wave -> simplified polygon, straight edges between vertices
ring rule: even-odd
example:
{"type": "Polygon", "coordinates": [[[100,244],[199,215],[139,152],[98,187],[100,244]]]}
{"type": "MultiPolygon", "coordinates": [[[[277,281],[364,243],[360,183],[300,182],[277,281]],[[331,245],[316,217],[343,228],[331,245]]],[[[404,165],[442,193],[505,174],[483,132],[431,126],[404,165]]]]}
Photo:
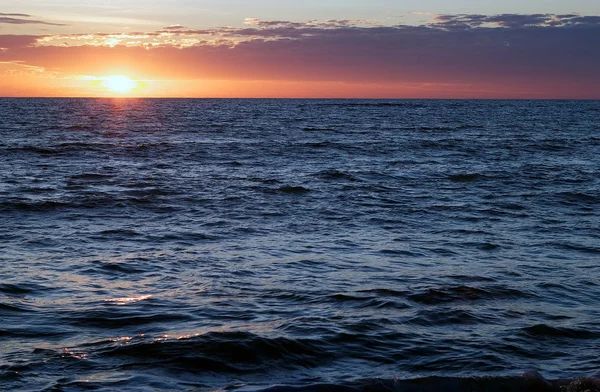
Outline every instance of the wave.
{"type": "Polygon", "coordinates": [[[95,272],[104,272],[110,274],[119,273],[130,274],[143,273],[148,271],[146,269],[138,268],[130,263],[105,262],[101,261],[95,261],[91,263],[94,265],[94,266],[83,271],[90,273],[95,272]]]}
{"type": "Polygon", "coordinates": [[[339,293],[327,297],[328,301],[341,305],[347,303],[360,309],[361,308],[382,309],[386,308],[401,309],[409,308],[410,307],[406,304],[398,302],[391,298],[381,298],[369,296],[364,297],[362,296],[356,296],[339,293]]]}
{"type": "MultiPolygon", "coordinates": [[[[403,380],[398,378],[388,379],[374,378],[353,380],[340,383],[312,383],[304,385],[300,382],[295,385],[281,385],[261,386],[261,382],[253,382],[248,385],[241,383],[233,383],[223,388],[207,385],[204,381],[188,377],[179,381],[175,375],[159,373],[155,375],[138,372],[133,378],[118,374],[109,377],[88,379],[79,381],[68,377],[59,379],[53,387],[45,390],[86,390],[121,391],[156,390],[210,391],[279,392],[463,392],[467,391],[472,392],[600,392],[600,379],[590,378],[547,380],[535,372],[531,372],[522,376],[504,377],[493,376],[460,378],[450,377],[429,377],[403,380]]],[[[0,380],[13,381],[22,380],[22,366],[17,372],[14,367],[0,373],[0,380]]],[[[204,363],[210,363],[215,361],[207,360],[204,363]]]]}
{"type": "Polygon", "coordinates": [[[75,175],[69,177],[70,180],[101,180],[111,178],[115,177],[114,176],[114,175],[98,173],[83,173],[75,175]]]}
{"type": "Polygon", "coordinates": [[[190,320],[191,316],[181,313],[175,313],[161,312],[153,313],[137,311],[126,311],[121,305],[130,299],[114,299],[115,305],[120,307],[102,310],[79,312],[72,312],[62,317],[64,323],[75,326],[83,326],[92,328],[111,329],[124,328],[141,325],[146,325],[158,323],[183,322],[190,320]]]}
{"type": "Polygon", "coordinates": [[[540,338],[546,338],[550,339],[555,338],[588,339],[595,339],[600,337],[600,333],[597,332],[570,328],[553,327],[545,324],[538,324],[533,326],[527,327],[522,329],[521,332],[529,336],[540,338]]]}
{"type": "Polygon", "coordinates": [[[17,147],[10,147],[5,150],[18,153],[32,153],[42,155],[60,155],[63,151],[53,148],[49,148],[34,146],[21,146],[17,147]]]}
{"type": "Polygon", "coordinates": [[[466,174],[457,174],[451,175],[447,178],[451,181],[456,182],[472,182],[478,180],[482,177],[480,174],[476,173],[468,173],[466,174]]]}
{"type": "Polygon", "coordinates": [[[564,192],[557,195],[562,199],[564,204],[589,204],[594,205],[600,203],[600,197],[593,195],[585,193],[577,192],[564,192]]]}
{"type": "Polygon", "coordinates": [[[381,107],[404,108],[414,109],[417,108],[424,108],[428,106],[423,103],[410,101],[404,102],[354,102],[332,103],[323,103],[319,105],[325,106],[348,107],[381,107]]]}
{"type": "Polygon", "coordinates": [[[351,152],[351,153],[367,151],[364,146],[356,145],[352,143],[345,143],[329,141],[323,141],[321,142],[303,142],[296,145],[300,148],[307,148],[311,150],[315,149],[328,149],[344,151],[351,152]]]}
{"type": "Polygon", "coordinates": [[[212,332],[196,337],[162,341],[151,341],[131,342],[126,345],[110,346],[101,352],[101,356],[128,358],[129,365],[145,365],[149,364],[200,371],[234,373],[265,372],[275,368],[284,369],[299,369],[318,366],[329,356],[314,340],[306,339],[291,339],[280,337],[270,339],[245,332],[212,332]]]}
{"type": "Polygon", "coordinates": [[[65,142],[56,145],[55,147],[62,149],[66,151],[101,151],[114,146],[115,145],[110,143],[96,142],[65,142]]]}
{"type": "Polygon", "coordinates": [[[311,192],[311,190],[302,186],[292,186],[286,185],[279,188],[278,187],[278,191],[282,193],[293,194],[301,194],[311,192]]]}
{"type": "MultiPolygon", "coordinates": [[[[19,306],[15,304],[8,304],[0,302],[0,311],[19,312],[28,312],[29,310],[23,307],[19,306]]],[[[1,332],[0,330],[0,334],[1,336],[1,332]]]]}
{"type": "Polygon", "coordinates": [[[558,244],[554,244],[557,245],[563,249],[572,251],[576,251],[584,253],[595,254],[600,254],[600,247],[596,247],[584,245],[569,243],[560,243],[558,244]]]}
{"type": "Polygon", "coordinates": [[[33,294],[41,292],[43,290],[48,290],[49,288],[45,286],[39,284],[33,283],[24,283],[16,284],[6,283],[2,283],[0,286],[0,294],[4,294],[10,296],[19,296],[33,294]]]}
{"type": "Polygon", "coordinates": [[[333,169],[324,170],[314,174],[314,176],[327,180],[344,180],[353,182],[356,181],[360,181],[359,179],[352,175],[348,173],[339,170],[333,169]]]}
{"type": "Polygon", "coordinates": [[[308,132],[338,132],[338,130],[333,128],[323,127],[305,127],[304,126],[303,131],[308,132]]]}
{"type": "Polygon", "coordinates": [[[502,286],[492,286],[484,288],[472,287],[470,286],[460,285],[456,286],[423,289],[416,293],[411,294],[408,298],[415,302],[427,305],[434,305],[452,302],[461,302],[481,300],[492,299],[496,300],[501,299],[513,299],[530,297],[532,294],[519,290],[502,286]]]}
{"type": "Polygon", "coordinates": [[[91,152],[96,152],[107,153],[105,152],[145,155],[150,151],[163,151],[172,149],[172,145],[166,142],[130,143],[115,142],[111,143],[101,142],[96,141],[94,142],[66,142],[54,144],[38,145],[15,145],[4,147],[5,151],[22,154],[24,153],[42,156],[65,156],[72,153],[91,152]]]}
{"type": "Polygon", "coordinates": [[[461,309],[443,310],[432,310],[422,309],[417,312],[416,316],[409,320],[408,321],[409,324],[424,326],[458,325],[463,325],[478,324],[484,322],[485,318],[477,315],[473,312],[461,309]]]}
{"type": "Polygon", "coordinates": [[[138,192],[134,195],[127,194],[127,192],[115,194],[102,192],[86,192],[71,196],[53,200],[44,200],[24,198],[16,198],[0,201],[0,211],[46,212],[64,211],[73,210],[106,209],[133,207],[141,209],[146,209],[158,212],[170,212],[181,208],[171,204],[168,198],[161,198],[166,192],[153,189],[147,191],[142,191],[138,192]]]}
{"type": "Polygon", "coordinates": [[[96,195],[82,196],[73,200],[66,200],[62,201],[54,200],[30,200],[6,201],[0,203],[0,210],[17,211],[44,212],[50,212],[59,210],[70,209],[104,208],[113,207],[117,200],[109,195],[95,194],[96,195]]]}
{"type": "Polygon", "coordinates": [[[475,392],[600,392],[600,378],[581,378],[573,380],[548,380],[536,372],[527,372],[521,376],[507,377],[469,377],[465,378],[443,377],[429,377],[406,380],[394,379],[363,379],[341,384],[315,384],[303,386],[275,386],[264,389],[256,389],[262,392],[435,392],[462,392],[466,391],[475,392]]]}

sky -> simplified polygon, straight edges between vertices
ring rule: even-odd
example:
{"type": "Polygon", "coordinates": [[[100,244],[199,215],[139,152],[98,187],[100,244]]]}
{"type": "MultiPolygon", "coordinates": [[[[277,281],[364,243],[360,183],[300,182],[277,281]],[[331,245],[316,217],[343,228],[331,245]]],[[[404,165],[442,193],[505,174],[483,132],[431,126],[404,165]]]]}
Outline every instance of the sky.
{"type": "Polygon", "coordinates": [[[301,1],[249,0],[0,0],[0,96],[236,97],[453,98],[553,98],[600,99],[600,1],[596,0],[403,0],[305,0],[301,1]]]}

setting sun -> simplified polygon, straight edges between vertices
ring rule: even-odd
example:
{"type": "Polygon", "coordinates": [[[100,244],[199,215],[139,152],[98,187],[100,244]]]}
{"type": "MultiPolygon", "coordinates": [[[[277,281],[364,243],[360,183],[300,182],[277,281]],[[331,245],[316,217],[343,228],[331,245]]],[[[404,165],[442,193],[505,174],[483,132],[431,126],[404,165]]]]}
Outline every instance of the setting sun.
{"type": "Polygon", "coordinates": [[[136,83],[135,81],[128,77],[123,75],[114,75],[105,78],[102,84],[106,88],[114,92],[123,94],[131,91],[135,87],[136,83]]]}

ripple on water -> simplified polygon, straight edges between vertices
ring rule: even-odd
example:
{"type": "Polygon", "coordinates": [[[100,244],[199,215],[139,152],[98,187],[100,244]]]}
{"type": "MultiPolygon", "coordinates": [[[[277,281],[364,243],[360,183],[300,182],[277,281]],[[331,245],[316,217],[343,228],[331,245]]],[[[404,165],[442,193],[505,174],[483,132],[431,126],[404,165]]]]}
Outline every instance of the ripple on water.
{"type": "Polygon", "coordinates": [[[435,305],[452,302],[466,302],[482,300],[500,300],[530,298],[535,297],[533,294],[513,288],[498,285],[490,286],[485,286],[485,288],[467,286],[463,285],[431,288],[426,288],[409,295],[409,299],[415,302],[427,305],[435,305]]]}

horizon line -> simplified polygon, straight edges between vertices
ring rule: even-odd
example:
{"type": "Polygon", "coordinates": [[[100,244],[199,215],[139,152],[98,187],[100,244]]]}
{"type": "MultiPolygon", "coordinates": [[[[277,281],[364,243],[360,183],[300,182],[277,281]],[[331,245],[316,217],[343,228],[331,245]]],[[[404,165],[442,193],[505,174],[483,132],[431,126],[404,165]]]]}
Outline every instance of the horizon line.
{"type": "Polygon", "coordinates": [[[395,100],[429,100],[480,101],[600,101],[600,98],[508,98],[504,97],[492,98],[462,98],[458,97],[452,98],[441,98],[429,97],[425,98],[411,97],[395,97],[397,98],[383,97],[379,98],[375,97],[187,97],[181,96],[169,97],[147,96],[0,96],[0,99],[106,99],[123,100],[146,99],[158,99],[203,100],[386,100],[390,101],[395,100]]]}

